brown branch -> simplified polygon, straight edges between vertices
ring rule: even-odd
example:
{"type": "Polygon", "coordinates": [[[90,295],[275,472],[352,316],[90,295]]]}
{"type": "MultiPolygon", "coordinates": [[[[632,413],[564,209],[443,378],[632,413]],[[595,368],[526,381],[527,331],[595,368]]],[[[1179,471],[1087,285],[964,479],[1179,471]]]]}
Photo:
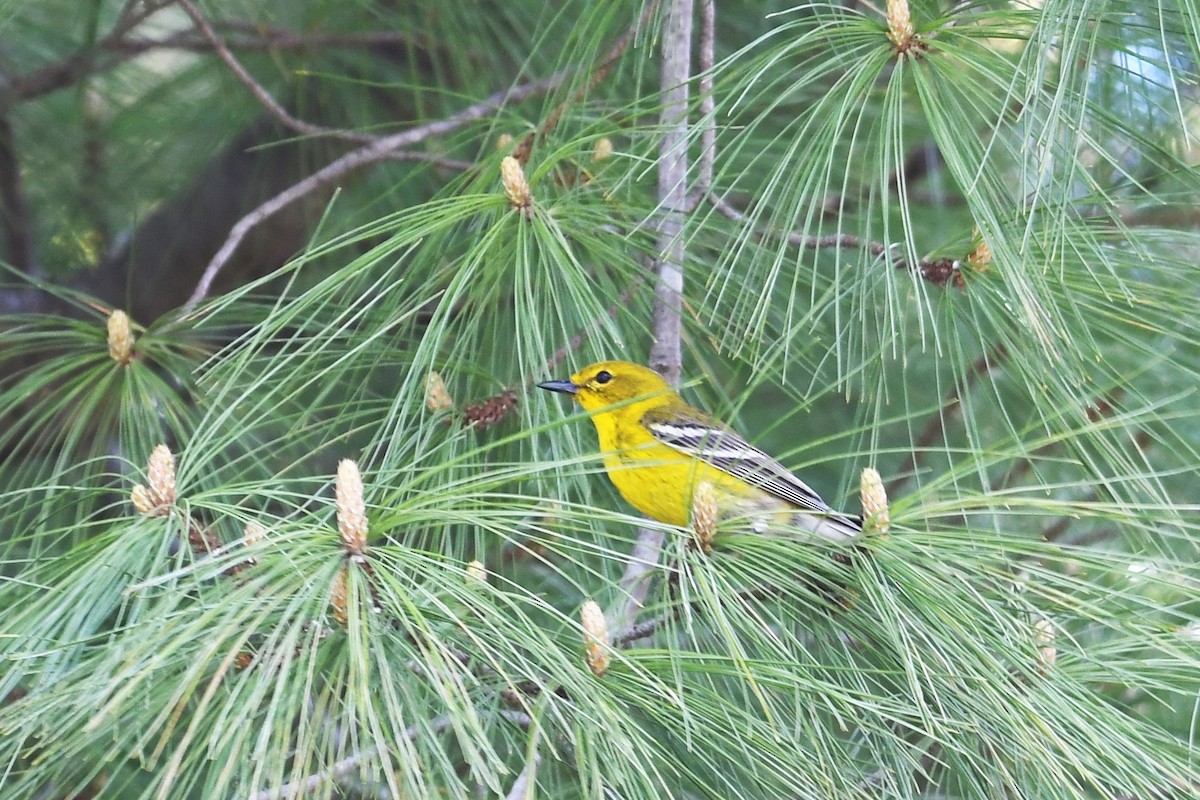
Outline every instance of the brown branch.
{"type": "Polygon", "coordinates": [[[506,103],[518,101],[533,95],[546,92],[561,84],[565,74],[561,71],[546,78],[495,94],[444,119],[402,132],[383,137],[346,154],[266,201],[243,217],[232,227],[225,242],[210,261],[193,293],[182,309],[187,315],[206,297],[216,277],[251,230],[284,208],[325,186],[357,170],[380,161],[396,157],[396,151],[415,145],[429,138],[450,132],[495,111],[506,103]]]}
{"type": "MultiPolygon", "coordinates": [[[[863,249],[877,256],[883,256],[889,253],[889,248],[884,244],[848,234],[837,234],[817,237],[790,231],[782,234],[762,232],[756,234],[761,240],[779,235],[790,244],[807,249],[863,249]]],[[[913,266],[905,260],[888,256],[888,260],[896,269],[915,271],[924,279],[939,286],[952,285],[960,289],[966,286],[961,259],[946,259],[924,260],[913,266]]],[[[752,221],[745,214],[714,193],[709,193],[708,200],[720,214],[740,224],[749,225],[752,221]]]]}
{"type": "MultiPolygon", "coordinates": [[[[847,234],[838,234],[819,237],[801,234],[790,230],[781,236],[790,244],[807,249],[827,249],[832,248],[855,249],[865,249],[877,256],[885,254],[888,248],[882,243],[863,240],[859,237],[847,234]]],[[[711,192],[707,199],[720,214],[740,224],[747,225],[751,224],[750,218],[725,200],[711,192]]],[[[759,233],[759,238],[767,238],[776,234],[759,233]]]]}
{"type": "Polygon", "coordinates": [[[97,254],[107,250],[110,237],[110,229],[106,212],[109,205],[104,195],[107,170],[102,103],[99,94],[89,87],[85,87],[82,99],[83,108],[81,118],[82,140],[81,168],[79,184],[80,203],[85,216],[91,225],[89,248],[97,254]]]}
{"type": "Polygon", "coordinates": [[[37,275],[37,269],[28,208],[22,186],[20,164],[17,155],[14,135],[8,115],[1,115],[0,120],[0,224],[3,228],[9,263],[27,275],[37,275]]]}
{"type": "MultiPolygon", "coordinates": [[[[378,161],[400,157],[399,151],[432,137],[446,133],[485,116],[507,103],[521,100],[533,95],[551,91],[561,85],[569,72],[561,70],[547,78],[526,84],[505,92],[500,92],[443,120],[390,136],[374,139],[367,144],[343,156],[262,204],[238,221],[230,231],[228,238],[206,268],[195,290],[183,307],[186,315],[208,294],[216,277],[249,231],[282,209],[320,188],[358,169],[378,161]]],[[[589,85],[593,85],[605,76],[632,41],[638,27],[656,5],[650,2],[637,22],[625,31],[610,50],[608,56],[592,74],[589,85]]]]}
{"type": "Polygon", "coordinates": [[[385,160],[401,162],[418,162],[427,163],[445,169],[461,172],[473,169],[478,165],[473,163],[450,158],[430,153],[411,151],[400,151],[387,154],[380,160],[385,160]]]}
{"type": "MultiPolygon", "coordinates": [[[[155,13],[172,4],[176,0],[127,0],[113,28],[94,45],[50,65],[13,80],[10,89],[10,98],[17,100],[27,100],[74,85],[97,69],[97,54],[117,48],[127,34],[155,13]]],[[[119,58],[101,66],[107,68],[125,59],[119,58]]]]}
{"type": "Polygon", "coordinates": [[[333,129],[307,122],[292,115],[260,84],[250,74],[229,49],[191,0],[177,0],[185,12],[219,57],[262,106],[285,127],[307,136],[326,136],[359,143],[371,143],[377,141],[377,137],[342,129],[333,129]]]}
{"type": "Polygon", "coordinates": [[[669,611],[664,613],[653,619],[635,623],[613,636],[612,641],[612,647],[619,649],[624,648],[639,640],[650,638],[656,634],[660,628],[680,618],[684,609],[684,604],[678,604],[669,611]]]}
{"type": "MultiPolygon", "coordinates": [[[[12,83],[13,99],[29,100],[74,85],[87,76],[107,70],[146,53],[158,50],[180,50],[192,52],[210,52],[215,49],[212,43],[194,31],[180,31],[158,39],[126,37],[127,29],[106,36],[88,50],[73,54],[53,64],[16,79],[12,83]]],[[[279,28],[265,27],[256,38],[243,32],[223,41],[230,50],[249,51],[268,51],[347,47],[353,48],[386,45],[403,45],[413,43],[413,37],[392,32],[302,33],[279,28]]],[[[213,22],[214,29],[230,27],[239,30],[254,31],[253,23],[213,22]]],[[[137,22],[145,21],[146,13],[137,22]]]]}
{"type": "MultiPolygon", "coordinates": [[[[209,23],[215,30],[231,32],[222,38],[228,49],[245,51],[288,50],[347,47],[352,48],[399,45],[413,45],[424,47],[428,44],[410,35],[385,31],[330,33],[315,31],[300,32],[282,28],[235,20],[213,20],[209,23]]],[[[135,56],[155,49],[175,49],[196,52],[210,52],[213,48],[211,41],[193,30],[175,32],[160,39],[125,38],[108,45],[107,50],[130,56],[135,56]]]]}
{"type": "MultiPolygon", "coordinates": [[[[175,49],[198,52],[219,50],[213,39],[193,31],[180,31],[158,39],[132,38],[127,35],[156,12],[176,2],[172,0],[142,3],[137,0],[129,0],[111,31],[88,48],[11,81],[10,97],[17,100],[28,100],[74,85],[89,75],[109,69],[138,56],[155,50],[175,49]]],[[[307,49],[323,47],[366,47],[384,45],[423,44],[411,35],[383,31],[339,33],[301,32],[236,20],[222,20],[209,23],[211,28],[232,31],[234,38],[214,37],[228,50],[258,51],[307,49]]]]}
{"type": "MultiPolygon", "coordinates": [[[[447,133],[485,116],[505,104],[550,91],[561,85],[569,72],[565,70],[560,70],[547,78],[496,94],[445,119],[397,134],[375,139],[343,156],[262,204],[243,217],[232,227],[225,242],[207,266],[195,290],[183,307],[184,314],[189,314],[208,293],[217,275],[249,232],[279,211],[320,188],[356,170],[379,161],[398,157],[398,152],[431,137],[447,133]]],[[[638,27],[657,3],[650,3],[636,23],[624,32],[611,49],[605,60],[591,75],[591,85],[603,78],[632,41],[638,27]]]]}

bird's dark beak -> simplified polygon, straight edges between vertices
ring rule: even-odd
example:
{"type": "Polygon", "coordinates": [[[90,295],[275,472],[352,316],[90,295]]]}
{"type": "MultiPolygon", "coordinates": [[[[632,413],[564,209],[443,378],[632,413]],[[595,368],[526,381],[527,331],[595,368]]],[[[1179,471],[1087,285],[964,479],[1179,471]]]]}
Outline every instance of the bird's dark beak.
{"type": "Polygon", "coordinates": [[[579,388],[578,386],[568,379],[546,381],[538,384],[538,388],[560,393],[575,395],[579,388]]]}

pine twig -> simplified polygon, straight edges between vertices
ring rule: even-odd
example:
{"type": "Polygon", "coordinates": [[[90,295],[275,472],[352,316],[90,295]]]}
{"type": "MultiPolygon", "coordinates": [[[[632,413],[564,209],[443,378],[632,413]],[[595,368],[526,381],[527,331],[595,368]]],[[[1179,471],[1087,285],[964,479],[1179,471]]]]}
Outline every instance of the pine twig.
{"type": "MultiPolygon", "coordinates": [[[[119,47],[128,33],[157,12],[172,4],[177,0],[127,0],[112,29],[94,45],[71,55],[55,63],[14,79],[10,86],[11,97],[15,100],[29,100],[75,84],[98,68],[96,55],[119,47]]],[[[101,65],[106,68],[112,64],[101,65]]]]}
{"type": "MultiPolygon", "coordinates": [[[[668,7],[664,33],[661,79],[663,136],[659,148],[658,197],[663,213],[659,225],[652,320],[653,342],[649,359],[650,365],[675,386],[679,384],[682,368],[682,318],[683,265],[686,255],[681,216],[688,207],[687,189],[689,124],[688,112],[693,22],[693,0],[672,0],[668,7]]],[[[620,582],[620,589],[626,599],[620,612],[613,617],[613,628],[620,629],[635,620],[649,590],[653,574],[658,564],[664,536],[661,530],[643,527],[639,530],[620,582]]]]}
{"type": "Polygon", "coordinates": [[[536,768],[541,760],[541,755],[535,752],[532,759],[522,770],[514,781],[506,796],[507,800],[525,800],[534,796],[531,781],[535,780],[536,768]]]}
{"type": "MultiPolygon", "coordinates": [[[[365,761],[376,756],[378,752],[377,747],[368,747],[330,765],[326,770],[286,783],[274,788],[261,791],[251,797],[251,800],[285,800],[314,793],[322,786],[338,778],[348,774],[365,761]]],[[[448,716],[442,716],[422,726],[412,725],[404,731],[404,738],[411,740],[428,730],[440,732],[450,728],[454,721],[448,716]]]]}
{"type": "Polygon", "coordinates": [[[689,130],[688,110],[693,20],[693,0],[673,0],[669,8],[663,34],[662,97],[662,125],[664,132],[659,148],[658,201],[663,213],[659,221],[658,255],[652,325],[654,340],[649,357],[650,365],[672,384],[677,387],[681,374],[681,305],[683,285],[683,265],[686,255],[681,216],[687,209],[688,154],[689,130]]]}
{"type": "MultiPolygon", "coordinates": [[[[893,258],[889,255],[889,248],[884,244],[848,234],[836,234],[824,236],[812,236],[793,231],[780,234],[770,233],[757,233],[758,238],[764,239],[773,236],[780,236],[790,244],[807,249],[863,249],[876,256],[888,256],[888,260],[896,269],[917,271],[923,279],[940,286],[951,285],[961,289],[966,286],[959,259],[946,259],[924,260],[913,266],[903,259],[893,258]]],[[[714,193],[708,193],[708,200],[721,215],[740,224],[749,225],[751,221],[748,216],[714,193]]]]}
{"type": "MultiPolygon", "coordinates": [[[[239,20],[213,20],[209,23],[215,30],[228,32],[222,39],[230,50],[255,51],[272,51],[326,48],[356,48],[394,45],[426,47],[427,43],[407,34],[385,31],[345,32],[298,31],[239,20]]],[[[174,49],[195,52],[207,52],[213,49],[212,42],[195,31],[185,30],[165,36],[160,39],[128,38],[109,43],[106,49],[131,57],[157,49],[174,49]]]]}
{"type": "Polygon", "coordinates": [[[715,59],[715,0],[701,0],[701,26],[699,44],[698,66],[700,73],[698,88],[700,96],[699,111],[701,118],[701,143],[697,185],[688,204],[689,211],[697,206],[701,199],[711,193],[716,156],[715,108],[712,71],[715,59]]]}
{"type": "MultiPolygon", "coordinates": [[[[494,94],[488,98],[444,119],[403,132],[372,140],[338,159],[260,205],[239,220],[231,229],[226,241],[209,262],[195,290],[183,307],[185,315],[191,313],[208,294],[216,277],[251,230],[284,208],[328,184],[354,171],[379,161],[404,157],[403,150],[432,137],[448,133],[489,114],[506,104],[551,91],[561,85],[569,74],[568,70],[560,70],[549,77],[494,94]]],[[[632,41],[638,26],[656,4],[651,2],[635,24],[626,30],[610,50],[608,56],[591,75],[591,86],[604,78],[632,41]]]]}
{"type": "Polygon", "coordinates": [[[437,136],[456,130],[497,110],[505,104],[549,91],[561,84],[567,73],[560,71],[546,78],[521,85],[513,89],[496,93],[482,101],[440,120],[375,140],[344,155],[263,203],[240,219],[231,229],[226,241],[210,261],[193,293],[183,307],[184,314],[190,314],[207,295],[218,274],[251,230],[284,208],[330,183],[366,166],[396,157],[398,151],[437,136]]]}
{"type": "Polygon", "coordinates": [[[0,223],[3,227],[8,262],[25,274],[40,277],[38,274],[28,207],[22,185],[20,164],[16,151],[16,142],[8,115],[0,115],[0,212],[0,223]]]}
{"type": "Polygon", "coordinates": [[[219,57],[269,114],[285,127],[303,135],[332,137],[362,144],[377,142],[378,137],[347,130],[329,128],[304,121],[292,115],[259,83],[250,74],[229,49],[192,0],[176,0],[219,57]]]}

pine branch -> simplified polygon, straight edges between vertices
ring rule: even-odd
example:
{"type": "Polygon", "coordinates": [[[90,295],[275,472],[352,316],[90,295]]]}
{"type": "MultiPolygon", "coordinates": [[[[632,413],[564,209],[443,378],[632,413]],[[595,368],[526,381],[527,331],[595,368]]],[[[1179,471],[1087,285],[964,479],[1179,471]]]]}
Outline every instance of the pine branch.
{"type": "Polygon", "coordinates": [[[225,242],[211,260],[191,296],[182,308],[185,314],[190,314],[207,295],[216,277],[251,230],[284,208],[314,192],[362,168],[396,156],[395,152],[420,143],[430,138],[448,133],[490,114],[507,104],[549,91],[561,84],[566,72],[560,71],[544,79],[524,84],[513,89],[497,93],[444,119],[403,132],[384,137],[344,155],[265,202],[240,219],[232,228],[225,242]]]}
{"type": "MultiPolygon", "coordinates": [[[[688,207],[687,189],[689,124],[688,111],[693,21],[693,0],[674,0],[668,4],[664,33],[661,82],[662,106],[661,119],[664,132],[659,147],[658,200],[662,214],[659,225],[652,319],[653,340],[648,363],[673,385],[678,386],[682,371],[681,320],[684,261],[686,253],[681,216],[688,207]]],[[[643,604],[657,567],[664,537],[661,530],[640,527],[619,586],[625,599],[623,607],[613,620],[613,627],[620,628],[632,623],[643,604]]]]}
{"type": "Polygon", "coordinates": [[[292,115],[259,83],[250,74],[234,55],[191,0],[177,0],[200,32],[210,44],[218,56],[270,115],[287,128],[307,136],[325,136],[363,144],[376,143],[379,137],[342,129],[329,128],[304,121],[292,115]]]}
{"type": "Polygon", "coordinates": [[[9,263],[27,275],[40,277],[36,262],[29,211],[22,185],[20,162],[17,155],[13,131],[8,115],[0,115],[0,211],[0,223],[3,229],[9,263]]]}
{"type": "Polygon", "coordinates": [[[74,85],[100,68],[109,68],[113,63],[98,63],[97,53],[120,49],[127,34],[159,11],[173,4],[176,0],[127,0],[113,28],[93,46],[72,55],[58,62],[13,80],[11,86],[11,97],[20,100],[28,100],[74,85]]]}

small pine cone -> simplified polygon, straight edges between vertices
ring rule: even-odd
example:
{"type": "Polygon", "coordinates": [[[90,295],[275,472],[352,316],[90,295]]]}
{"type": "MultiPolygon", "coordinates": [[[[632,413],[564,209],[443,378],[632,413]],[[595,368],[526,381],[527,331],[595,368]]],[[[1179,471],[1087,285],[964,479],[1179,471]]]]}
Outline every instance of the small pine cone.
{"type": "Polygon", "coordinates": [[[607,159],[611,157],[613,153],[613,142],[607,137],[601,137],[595,141],[593,152],[593,160],[599,162],[607,159]]]}
{"type": "Polygon", "coordinates": [[[890,527],[890,515],[886,491],[880,475],[873,467],[867,467],[862,470],[860,482],[860,496],[864,526],[865,531],[883,536],[888,534],[890,527]]]}
{"type": "Polygon", "coordinates": [[[169,448],[163,443],[154,448],[148,462],[147,470],[150,495],[156,506],[173,506],[176,501],[176,478],[174,458],[169,448]]]}
{"type": "Polygon", "coordinates": [[[503,153],[509,152],[513,146],[514,138],[511,134],[503,133],[497,138],[496,147],[497,151],[503,153]]]}
{"type": "Polygon", "coordinates": [[[609,650],[610,646],[607,622],[603,611],[594,600],[588,599],[581,607],[580,616],[584,634],[586,663],[595,676],[601,677],[608,671],[611,659],[609,650]]]}
{"type": "Polygon", "coordinates": [[[502,393],[477,403],[467,406],[463,413],[468,423],[482,428],[488,427],[501,421],[517,404],[515,392],[511,389],[505,389],[502,393]]]}
{"type": "Polygon", "coordinates": [[[961,289],[966,288],[966,280],[961,268],[962,262],[957,259],[942,258],[931,261],[922,261],[919,267],[919,271],[922,278],[938,286],[945,286],[949,285],[961,289]]]}
{"type": "Polygon", "coordinates": [[[432,370],[427,376],[425,386],[425,402],[428,409],[433,412],[449,409],[453,409],[455,405],[440,374],[432,370]]]}
{"type": "Polygon", "coordinates": [[[716,533],[719,519],[719,512],[717,494],[714,486],[709,481],[701,481],[695,488],[692,501],[691,520],[696,542],[702,552],[707,553],[712,552],[712,543],[716,533]]]}
{"type": "Polygon", "coordinates": [[[203,528],[193,521],[188,524],[188,543],[194,553],[201,555],[212,553],[221,547],[222,541],[214,531],[203,528]]]}
{"type": "Polygon", "coordinates": [[[107,335],[108,351],[113,360],[123,366],[128,364],[131,360],[134,340],[128,315],[123,310],[115,310],[110,313],[107,322],[107,335]]]}
{"type": "Polygon", "coordinates": [[[339,464],[335,485],[336,511],[339,533],[348,552],[354,557],[361,557],[365,552],[368,533],[368,525],[363,494],[363,485],[360,473],[355,462],[349,459],[343,459],[339,464]]]}
{"type": "Polygon", "coordinates": [[[334,620],[342,627],[347,627],[348,623],[348,573],[349,565],[343,565],[335,577],[330,596],[330,603],[334,620]]]}
{"type": "Polygon", "coordinates": [[[523,210],[527,215],[532,209],[533,200],[530,188],[521,165],[515,157],[507,156],[502,159],[500,170],[502,185],[513,209],[523,210]]]}
{"type": "Polygon", "coordinates": [[[1046,674],[1056,663],[1057,651],[1055,646],[1056,630],[1052,622],[1045,618],[1040,618],[1034,622],[1033,639],[1038,648],[1038,670],[1040,674],[1046,674]]]}
{"type": "Polygon", "coordinates": [[[468,578],[468,582],[473,582],[477,581],[481,583],[487,583],[487,571],[482,562],[478,560],[473,560],[467,565],[466,570],[468,578]]]}
{"type": "Polygon", "coordinates": [[[887,0],[886,7],[886,17],[888,28],[888,37],[894,44],[898,52],[904,52],[909,49],[915,34],[912,23],[908,0],[887,0]]]}
{"type": "Polygon", "coordinates": [[[239,651],[235,658],[234,665],[236,669],[241,670],[247,669],[254,663],[254,655],[248,651],[239,651]]]}

